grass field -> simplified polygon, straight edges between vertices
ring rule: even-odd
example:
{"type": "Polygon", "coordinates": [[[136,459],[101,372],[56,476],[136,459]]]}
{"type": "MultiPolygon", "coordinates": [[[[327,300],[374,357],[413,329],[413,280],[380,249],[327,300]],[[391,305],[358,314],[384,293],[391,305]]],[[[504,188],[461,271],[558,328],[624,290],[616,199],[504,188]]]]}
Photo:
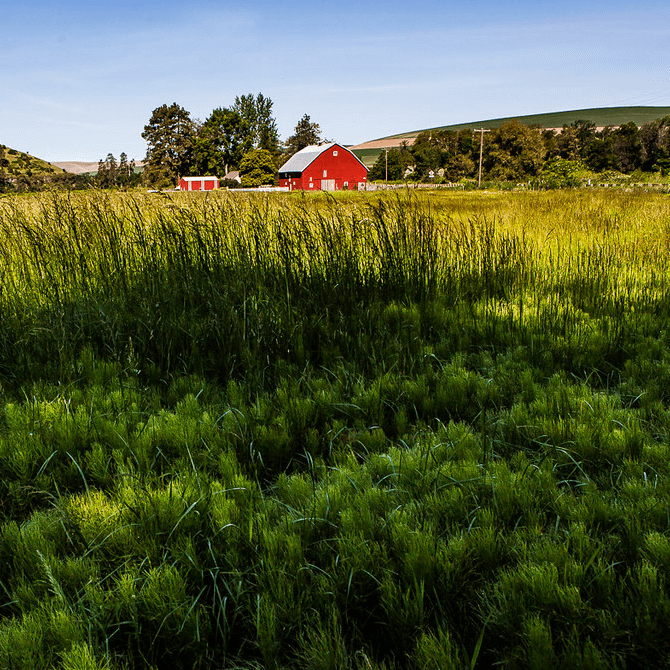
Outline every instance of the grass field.
{"type": "Polygon", "coordinates": [[[660,193],[569,191],[510,193],[181,194],[105,193],[27,195],[0,198],[0,584],[0,667],[84,669],[356,668],[664,668],[670,663],[670,411],[670,292],[670,200],[660,193]]]}

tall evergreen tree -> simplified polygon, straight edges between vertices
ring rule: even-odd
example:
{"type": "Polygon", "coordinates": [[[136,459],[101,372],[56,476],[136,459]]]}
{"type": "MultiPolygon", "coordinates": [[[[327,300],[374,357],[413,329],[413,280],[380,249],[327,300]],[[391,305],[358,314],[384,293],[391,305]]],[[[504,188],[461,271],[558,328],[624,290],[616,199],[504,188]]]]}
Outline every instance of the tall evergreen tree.
{"type": "Polygon", "coordinates": [[[190,113],[175,102],[170,105],[165,104],[153,110],[151,117],[142,134],[148,145],[144,166],[144,173],[145,181],[151,185],[162,186],[176,183],[180,176],[188,174],[191,165],[195,135],[194,124],[190,117],[190,113]]]}
{"type": "Polygon", "coordinates": [[[106,158],[107,159],[98,161],[98,169],[95,181],[97,186],[101,188],[111,188],[117,185],[118,179],[118,169],[115,157],[109,152],[106,158]]]}
{"type": "Polygon", "coordinates": [[[305,114],[297,124],[294,130],[294,134],[286,140],[285,147],[285,154],[288,159],[302,149],[311,145],[317,144],[321,141],[320,126],[316,123],[311,122],[309,115],[305,114]]]}
{"type": "Polygon", "coordinates": [[[119,163],[117,169],[117,184],[120,186],[127,186],[130,181],[130,171],[127,159],[127,154],[123,151],[120,156],[119,163]]]}

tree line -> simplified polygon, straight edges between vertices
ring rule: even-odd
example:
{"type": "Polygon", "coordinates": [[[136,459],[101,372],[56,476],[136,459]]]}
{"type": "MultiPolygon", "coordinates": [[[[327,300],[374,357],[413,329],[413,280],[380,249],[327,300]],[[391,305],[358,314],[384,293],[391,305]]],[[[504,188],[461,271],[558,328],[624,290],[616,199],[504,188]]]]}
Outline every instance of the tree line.
{"type": "Polygon", "coordinates": [[[176,103],[162,105],[154,110],[142,134],[148,145],[144,166],[144,180],[147,185],[161,187],[174,185],[180,177],[189,175],[216,176],[222,181],[231,171],[239,170],[243,186],[255,186],[275,183],[277,170],[284,161],[304,147],[321,141],[320,127],[305,114],[296,126],[294,134],[281,144],[272,110],[273,101],[260,93],[236,96],[233,106],[215,108],[204,122],[193,119],[188,111],[176,103]]]}
{"type": "MultiPolygon", "coordinates": [[[[539,176],[566,161],[595,172],[614,170],[627,175],[637,171],[668,173],[670,169],[670,115],[639,126],[632,121],[617,127],[598,128],[591,121],[577,120],[558,131],[525,125],[515,119],[486,134],[482,154],[482,172],[485,179],[496,181],[520,181],[539,176]]],[[[423,131],[411,146],[406,143],[379,156],[369,175],[370,180],[409,180],[424,181],[433,178],[453,182],[478,176],[480,153],[480,132],[469,129],[457,130],[423,131]]]]}
{"type": "Polygon", "coordinates": [[[121,188],[135,186],[139,184],[141,180],[141,175],[136,169],[135,160],[128,161],[127,153],[122,152],[118,164],[113,154],[109,153],[104,161],[100,160],[98,164],[98,170],[95,179],[96,185],[102,188],[121,187],[121,188]]]}

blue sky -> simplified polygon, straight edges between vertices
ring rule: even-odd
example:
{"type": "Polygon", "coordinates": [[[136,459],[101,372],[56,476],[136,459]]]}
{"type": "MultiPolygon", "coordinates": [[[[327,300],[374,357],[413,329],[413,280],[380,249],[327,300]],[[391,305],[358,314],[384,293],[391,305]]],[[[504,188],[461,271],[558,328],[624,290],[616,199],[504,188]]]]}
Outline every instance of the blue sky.
{"type": "Polygon", "coordinates": [[[428,2],[424,0],[348,3],[241,1],[152,2],[120,0],[116,2],[23,0],[6,4],[0,15],[0,143],[52,161],[96,160],[125,151],[130,158],[142,159],[147,147],[140,135],[154,108],[175,101],[203,121],[215,107],[232,105],[236,95],[261,92],[272,99],[281,139],[286,139],[304,113],[320,124],[323,137],[345,143],[357,143],[398,132],[490,118],[602,106],[670,104],[670,7],[669,3],[577,2],[428,2]]]}

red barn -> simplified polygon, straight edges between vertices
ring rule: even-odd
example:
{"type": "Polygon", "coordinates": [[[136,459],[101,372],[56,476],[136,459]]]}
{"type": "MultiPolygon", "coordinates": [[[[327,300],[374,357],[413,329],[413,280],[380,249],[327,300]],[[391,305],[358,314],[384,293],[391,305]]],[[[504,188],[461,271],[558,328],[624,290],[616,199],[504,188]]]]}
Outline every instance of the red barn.
{"type": "Polygon", "coordinates": [[[207,191],[214,190],[219,188],[219,179],[214,176],[204,176],[202,177],[195,176],[191,177],[182,177],[179,184],[179,189],[182,191],[207,191]]]}
{"type": "Polygon", "coordinates": [[[350,151],[337,143],[307,146],[295,154],[279,169],[279,187],[286,187],[290,190],[316,190],[331,191],[344,189],[355,190],[364,190],[367,179],[368,168],[350,151]]]}

